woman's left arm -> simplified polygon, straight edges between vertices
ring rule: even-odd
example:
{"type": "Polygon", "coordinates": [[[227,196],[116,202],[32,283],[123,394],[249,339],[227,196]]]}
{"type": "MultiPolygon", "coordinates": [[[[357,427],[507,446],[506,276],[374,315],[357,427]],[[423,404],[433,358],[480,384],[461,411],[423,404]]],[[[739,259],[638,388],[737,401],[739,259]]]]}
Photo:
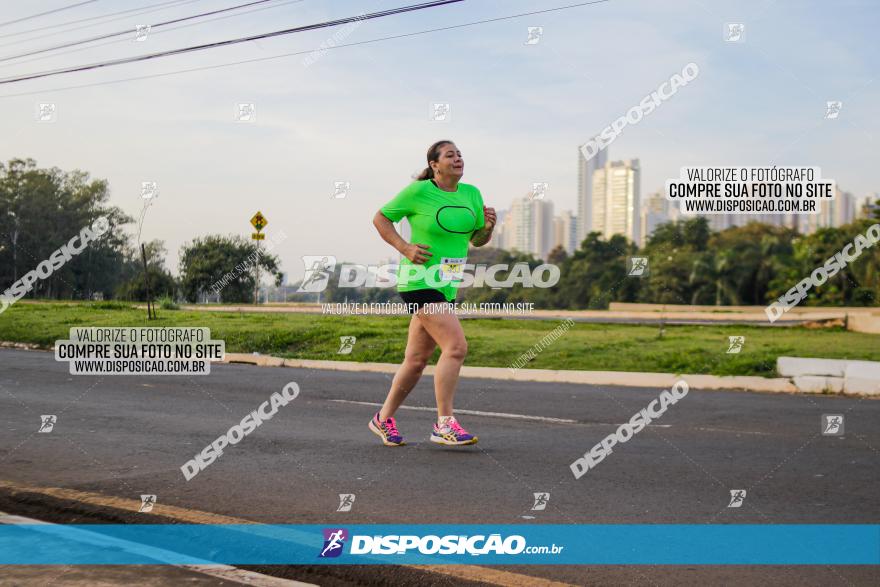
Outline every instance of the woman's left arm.
{"type": "Polygon", "coordinates": [[[483,227],[473,232],[470,241],[474,246],[479,247],[485,245],[491,238],[496,221],[496,214],[494,208],[484,206],[483,211],[485,222],[483,227]]]}

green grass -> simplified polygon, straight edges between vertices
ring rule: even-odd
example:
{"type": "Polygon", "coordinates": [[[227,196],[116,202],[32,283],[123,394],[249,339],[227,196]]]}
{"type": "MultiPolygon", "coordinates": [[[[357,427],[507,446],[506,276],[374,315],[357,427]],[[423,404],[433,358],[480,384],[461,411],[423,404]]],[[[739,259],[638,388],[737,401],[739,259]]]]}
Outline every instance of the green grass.
{"type": "Polygon", "coordinates": [[[175,311],[180,309],[179,305],[169,296],[164,296],[158,300],[158,304],[161,309],[168,310],[175,310],[175,311]]]}
{"type": "MultiPolygon", "coordinates": [[[[698,374],[774,376],[777,356],[880,360],[880,335],[850,332],[840,329],[775,328],[731,325],[667,326],[661,339],[658,326],[577,323],[537,355],[525,368],[657,372],[698,374]],[[745,335],[745,346],[740,354],[726,354],[729,335],[745,335]]],[[[227,352],[257,352],[290,358],[343,360],[400,363],[405,349],[408,317],[353,316],[329,316],[287,313],[256,313],[159,311],[159,320],[147,322],[145,310],[134,309],[130,304],[114,302],[89,303],[16,303],[0,316],[0,340],[33,343],[49,348],[57,339],[68,339],[70,326],[195,326],[211,328],[212,338],[225,340],[227,352]],[[340,335],[354,335],[358,339],[350,355],[337,355],[340,335]]],[[[470,319],[462,321],[470,347],[465,365],[507,367],[563,321],[470,319]]]]}

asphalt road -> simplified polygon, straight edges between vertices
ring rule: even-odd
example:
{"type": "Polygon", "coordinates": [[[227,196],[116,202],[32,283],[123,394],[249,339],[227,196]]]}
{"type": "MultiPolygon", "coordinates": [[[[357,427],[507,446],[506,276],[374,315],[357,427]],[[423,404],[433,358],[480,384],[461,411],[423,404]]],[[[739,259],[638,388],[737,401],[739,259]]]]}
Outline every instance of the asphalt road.
{"type": "MultiPolygon", "coordinates": [[[[463,425],[481,437],[478,445],[453,450],[427,442],[434,415],[430,410],[401,410],[397,422],[409,445],[397,448],[384,448],[365,425],[388,390],[390,375],[214,364],[210,376],[73,376],[47,352],[2,349],[0,353],[0,480],[36,487],[62,487],[133,499],[155,493],[159,503],[270,523],[880,523],[877,483],[880,477],[880,401],[855,398],[692,390],[653,424],[621,446],[579,480],[573,477],[568,465],[659,395],[659,389],[461,379],[456,404],[463,425]],[[179,466],[291,381],[299,383],[301,395],[187,483],[179,466]],[[822,413],[845,415],[845,436],[820,435],[822,413]],[[742,508],[728,508],[731,488],[748,490],[742,508]],[[340,492],[357,495],[351,512],[337,512],[340,492]],[[551,493],[545,511],[531,511],[535,491],[551,493]],[[43,413],[58,416],[52,433],[37,433],[43,413]],[[465,411],[502,413],[508,416],[469,414],[465,411]]],[[[877,584],[880,577],[877,567],[519,567],[504,570],[577,584],[680,584],[877,584]]],[[[424,376],[406,405],[429,408],[433,405],[432,377],[424,376]]],[[[39,504],[32,503],[17,513],[39,518],[39,504]]],[[[364,572],[391,576],[395,570],[374,568],[364,572]]],[[[7,500],[0,509],[8,512],[16,505],[7,500]]]]}

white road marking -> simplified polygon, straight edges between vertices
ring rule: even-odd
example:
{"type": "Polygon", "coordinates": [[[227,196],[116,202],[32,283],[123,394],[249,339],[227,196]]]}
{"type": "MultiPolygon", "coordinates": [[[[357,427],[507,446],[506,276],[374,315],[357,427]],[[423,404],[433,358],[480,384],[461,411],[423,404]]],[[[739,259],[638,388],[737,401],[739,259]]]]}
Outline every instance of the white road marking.
{"type": "MultiPolygon", "coordinates": [[[[456,413],[479,416],[495,417],[511,419],[528,420],[547,422],[551,423],[574,424],[615,426],[620,426],[620,424],[615,424],[599,422],[584,423],[576,420],[550,417],[517,414],[455,409],[456,413]]],[[[344,403],[382,407],[381,403],[359,401],[340,399],[332,399],[328,401],[340,403],[344,403]]],[[[428,411],[432,412],[437,409],[433,407],[411,406],[400,406],[400,409],[404,409],[418,411],[428,411]]],[[[673,425],[667,424],[649,424],[648,427],[669,428],[673,425]]]]}
{"type": "MultiPolygon", "coordinates": [[[[592,425],[619,426],[622,424],[615,424],[599,422],[595,422],[587,423],[569,419],[527,415],[456,409],[456,413],[471,415],[526,420],[540,421],[554,423],[573,424],[592,425]]],[[[339,399],[331,399],[332,402],[344,403],[382,407],[380,403],[369,402],[339,399]]],[[[433,412],[437,409],[432,407],[412,406],[400,406],[400,409],[405,409],[419,411],[429,411],[433,412]]],[[[667,428],[673,427],[667,424],[649,424],[648,427],[667,428]]]]}
{"type": "MultiPolygon", "coordinates": [[[[455,412],[459,414],[505,418],[512,419],[529,420],[555,423],[572,424],[578,423],[576,420],[528,415],[491,412],[471,410],[464,410],[456,409],[455,412]]],[[[331,399],[330,401],[341,403],[375,406],[382,407],[380,403],[358,401],[339,399],[331,399]]],[[[402,406],[398,409],[403,409],[419,411],[436,411],[436,408],[431,407],[411,406],[402,406]]]]}
{"type": "Polygon", "coordinates": [[[696,430],[715,432],[722,432],[738,434],[746,434],[767,436],[776,434],[768,432],[752,431],[738,430],[718,428],[704,427],[697,427],[696,430]]]}

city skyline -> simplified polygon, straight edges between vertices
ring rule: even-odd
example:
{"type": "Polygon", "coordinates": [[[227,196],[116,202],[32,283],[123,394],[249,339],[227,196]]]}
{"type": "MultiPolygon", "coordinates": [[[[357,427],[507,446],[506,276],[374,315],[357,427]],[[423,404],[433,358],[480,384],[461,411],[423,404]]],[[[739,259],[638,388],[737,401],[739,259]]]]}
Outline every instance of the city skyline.
{"type": "Polygon", "coordinates": [[[507,250],[529,253],[543,259],[559,244],[570,254],[576,250],[588,232],[599,232],[606,240],[615,234],[622,234],[641,248],[660,224],[705,215],[711,229],[717,231],[754,222],[795,228],[802,234],[809,234],[822,227],[837,227],[853,221],[859,214],[862,206],[869,198],[860,199],[837,186],[834,200],[820,202],[818,214],[742,214],[688,215],[681,212],[677,204],[666,197],[665,190],[653,191],[642,198],[639,183],[641,164],[639,158],[614,161],[607,149],[602,149],[591,159],[578,157],[579,210],[589,210],[590,225],[567,209],[553,215],[553,201],[543,197],[549,187],[544,183],[538,199],[533,192],[512,201],[510,208],[498,210],[497,231],[488,245],[507,250]],[[533,209],[544,206],[549,210],[550,227],[540,225],[547,220],[535,220],[537,214],[533,209]],[[538,242],[538,234],[552,234],[550,241],[538,242]],[[585,189],[587,181],[592,189],[585,189]]]}

